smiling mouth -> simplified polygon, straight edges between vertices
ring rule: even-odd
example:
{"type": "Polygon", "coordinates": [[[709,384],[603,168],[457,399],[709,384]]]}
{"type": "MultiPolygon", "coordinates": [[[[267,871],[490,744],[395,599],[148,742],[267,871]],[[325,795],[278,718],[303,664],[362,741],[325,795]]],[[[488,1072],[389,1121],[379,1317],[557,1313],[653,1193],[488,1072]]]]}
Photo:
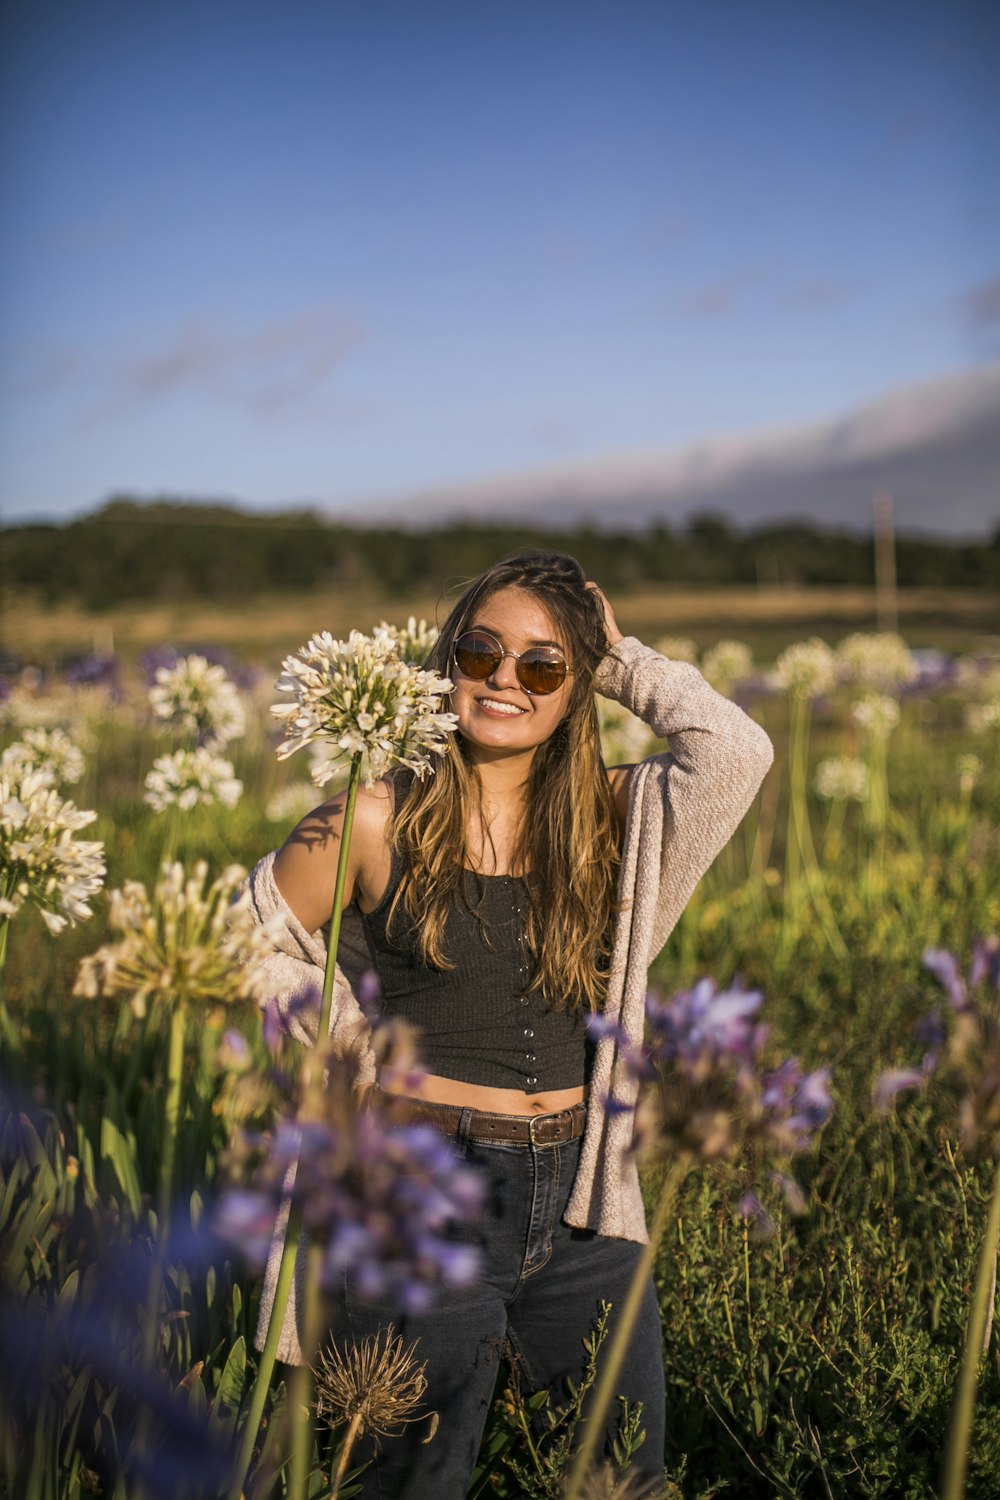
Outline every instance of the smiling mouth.
{"type": "Polygon", "coordinates": [[[478,706],[488,712],[512,718],[528,711],[520,706],[488,698],[479,697],[475,700],[478,706]]]}

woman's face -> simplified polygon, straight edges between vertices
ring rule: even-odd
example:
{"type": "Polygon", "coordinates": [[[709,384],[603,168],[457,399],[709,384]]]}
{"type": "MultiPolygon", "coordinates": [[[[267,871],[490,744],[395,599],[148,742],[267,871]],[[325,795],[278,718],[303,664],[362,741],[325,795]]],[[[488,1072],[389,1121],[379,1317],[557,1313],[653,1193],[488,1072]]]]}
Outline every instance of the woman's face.
{"type": "MultiPolygon", "coordinates": [[[[557,690],[547,695],[529,694],[518,681],[514,657],[508,655],[485,681],[465,677],[453,660],[446,669],[455,686],[449,707],[458,715],[458,729],[469,746],[485,760],[513,754],[531,752],[551,736],[569,707],[573,676],[569,675],[557,690]]],[[[497,591],[477,608],[464,628],[487,631],[500,642],[505,652],[522,653],[534,646],[555,647],[572,668],[565,641],[545,606],[537,598],[513,586],[497,591]]]]}

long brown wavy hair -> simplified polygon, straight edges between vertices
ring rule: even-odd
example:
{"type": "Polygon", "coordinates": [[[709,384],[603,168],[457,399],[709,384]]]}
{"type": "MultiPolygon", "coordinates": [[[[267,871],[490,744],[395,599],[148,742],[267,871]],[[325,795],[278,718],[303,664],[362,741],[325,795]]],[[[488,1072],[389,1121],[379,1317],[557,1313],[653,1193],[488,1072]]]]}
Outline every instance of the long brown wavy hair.
{"type": "MultiPolygon", "coordinates": [[[[600,753],[599,724],[594,697],[594,673],[607,648],[603,608],[576,559],[556,552],[528,552],[500,561],[466,589],[446,619],[428,663],[445,677],[451,672],[453,644],[488,599],[502,589],[517,588],[539,601],[548,611],[565,644],[573,671],[568,709],[551,737],[538,747],[532,761],[513,869],[524,876],[530,896],[526,939],[536,962],[532,988],[567,1007],[598,1009],[602,1002],[620,857],[615,809],[600,753]]],[[[401,902],[416,931],[424,962],[440,968],[454,967],[442,946],[446,917],[456,901],[468,902],[465,871],[470,865],[466,828],[469,808],[481,808],[481,781],[460,735],[455,735],[429,778],[415,781],[393,817],[392,846],[402,857],[403,875],[390,912],[390,924],[401,902]]]]}

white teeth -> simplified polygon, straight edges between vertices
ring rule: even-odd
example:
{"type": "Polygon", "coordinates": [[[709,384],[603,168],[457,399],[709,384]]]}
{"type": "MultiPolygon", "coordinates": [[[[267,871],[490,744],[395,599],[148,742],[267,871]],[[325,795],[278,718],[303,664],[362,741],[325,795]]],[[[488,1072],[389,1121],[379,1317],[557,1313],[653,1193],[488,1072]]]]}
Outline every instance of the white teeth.
{"type": "Polygon", "coordinates": [[[518,706],[494,700],[484,699],[479,699],[478,702],[492,711],[495,711],[507,714],[511,716],[518,715],[525,711],[518,706]]]}

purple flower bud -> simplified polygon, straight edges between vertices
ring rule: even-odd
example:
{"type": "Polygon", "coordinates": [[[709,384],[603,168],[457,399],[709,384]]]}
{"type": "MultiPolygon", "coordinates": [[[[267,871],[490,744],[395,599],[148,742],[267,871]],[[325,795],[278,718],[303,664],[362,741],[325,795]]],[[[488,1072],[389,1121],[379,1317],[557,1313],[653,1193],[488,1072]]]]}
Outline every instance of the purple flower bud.
{"type": "Polygon", "coordinates": [[[359,1006],[369,1022],[375,1021],[378,1017],[380,1012],[381,988],[377,973],[369,967],[362,974],[354,987],[359,1006]]]}
{"type": "Polygon", "coordinates": [[[225,1032],[218,1047],[217,1060],[221,1067],[237,1073],[247,1072],[252,1063],[252,1053],[249,1043],[244,1035],[236,1029],[230,1029],[225,1032]]]}
{"type": "Polygon", "coordinates": [[[947,992],[952,1006],[958,1014],[968,1009],[968,997],[966,987],[958,972],[958,965],[955,956],[946,950],[929,949],[924,952],[922,960],[923,964],[939,981],[947,992]]]}
{"type": "Polygon", "coordinates": [[[776,1232],[775,1222],[763,1206],[754,1190],[747,1190],[741,1197],[739,1206],[741,1214],[745,1220],[750,1221],[753,1225],[756,1238],[767,1239],[773,1237],[776,1232]]]}
{"type": "Polygon", "coordinates": [[[889,1070],[882,1073],[876,1083],[874,1093],[875,1108],[880,1112],[887,1112],[899,1092],[913,1088],[921,1088],[926,1084],[928,1075],[923,1069],[910,1068],[889,1070]]]}
{"type": "Polygon", "coordinates": [[[935,1050],[940,1049],[946,1043],[947,1035],[940,1012],[935,1010],[920,1020],[915,1028],[918,1039],[927,1046],[935,1050]]]}

